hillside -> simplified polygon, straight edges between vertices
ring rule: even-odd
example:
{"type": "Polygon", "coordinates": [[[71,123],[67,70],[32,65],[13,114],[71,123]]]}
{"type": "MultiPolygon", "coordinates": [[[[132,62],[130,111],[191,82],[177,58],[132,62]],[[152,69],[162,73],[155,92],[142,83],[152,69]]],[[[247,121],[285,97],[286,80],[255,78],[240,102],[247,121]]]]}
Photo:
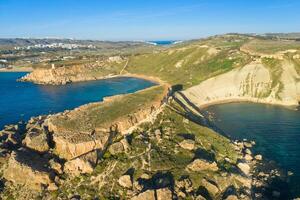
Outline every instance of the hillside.
{"type": "Polygon", "coordinates": [[[25,81],[30,81],[41,84],[65,84],[73,82],[93,80],[115,76],[136,76],[156,81],[158,85],[135,93],[108,98],[103,102],[88,104],[75,109],[52,115],[33,118],[24,124],[7,126],[1,132],[1,178],[3,185],[1,199],[131,199],[135,200],[150,199],[225,199],[229,200],[242,199],[281,199],[277,191],[285,192],[283,188],[285,178],[272,162],[265,162],[260,155],[252,154],[251,149],[256,143],[249,141],[232,141],[221,134],[202,113],[201,107],[212,104],[233,101],[249,101],[293,106],[298,105],[300,93],[300,55],[297,41],[268,40],[253,36],[229,34],[183,43],[145,53],[119,56],[103,56],[101,62],[92,60],[88,63],[80,64],[67,64],[51,68],[41,66],[21,79],[25,81]],[[20,179],[22,173],[32,179],[20,179]],[[274,186],[272,182],[281,183],[274,186]]]}

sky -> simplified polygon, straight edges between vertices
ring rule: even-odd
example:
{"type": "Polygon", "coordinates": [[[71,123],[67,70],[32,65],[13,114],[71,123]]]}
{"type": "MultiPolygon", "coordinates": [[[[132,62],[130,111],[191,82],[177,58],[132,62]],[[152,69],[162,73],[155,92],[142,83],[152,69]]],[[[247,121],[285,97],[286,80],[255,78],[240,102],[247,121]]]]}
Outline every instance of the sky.
{"type": "Polygon", "coordinates": [[[213,35],[232,32],[245,33],[290,32],[300,32],[300,0],[0,0],[0,38],[13,38],[18,37],[43,38],[47,37],[64,38],[110,40],[180,40],[195,39],[213,35]]]}

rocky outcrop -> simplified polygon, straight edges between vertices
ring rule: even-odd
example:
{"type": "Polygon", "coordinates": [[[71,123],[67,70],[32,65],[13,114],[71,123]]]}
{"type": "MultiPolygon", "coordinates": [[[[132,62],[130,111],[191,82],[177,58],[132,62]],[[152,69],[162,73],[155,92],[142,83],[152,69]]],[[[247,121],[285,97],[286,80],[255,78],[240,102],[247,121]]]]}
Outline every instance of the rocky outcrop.
{"type": "Polygon", "coordinates": [[[296,71],[293,64],[287,61],[283,62],[281,66],[283,72],[277,81],[274,77],[267,67],[266,67],[259,61],[255,61],[243,67],[238,68],[226,73],[209,79],[184,91],[183,94],[193,103],[197,106],[201,107],[213,104],[236,101],[247,101],[263,103],[276,104],[290,106],[297,106],[300,98],[300,85],[299,76],[296,71]]]}
{"type": "Polygon", "coordinates": [[[201,159],[195,159],[194,161],[187,166],[187,170],[188,169],[192,171],[197,171],[195,172],[200,171],[207,170],[216,171],[218,170],[218,166],[217,166],[216,162],[211,162],[211,163],[205,160],[201,159]]]}
{"type": "Polygon", "coordinates": [[[161,188],[163,189],[152,190],[148,190],[132,198],[131,200],[172,200],[172,192],[167,188],[161,188]]]}
{"type": "MultiPolygon", "coordinates": [[[[33,82],[37,84],[58,85],[63,85],[71,82],[88,81],[106,78],[110,77],[114,71],[109,72],[106,68],[110,68],[102,63],[95,63],[93,64],[78,65],[68,66],[64,66],[55,68],[48,69],[40,68],[36,69],[30,73],[21,78],[20,81],[24,81],[33,82]]],[[[113,60],[108,62],[117,62],[113,60]]]]}
{"type": "Polygon", "coordinates": [[[97,151],[93,151],[78,157],[74,159],[67,161],[64,165],[64,172],[68,173],[69,174],[77,176],[81,174],[88,174],[92,173],[96,165],[98,160],[98,156],[97,151]]]}
{"type": "Polygon", "coordinates": [[[15,151],[11,153],[8,163],[4,170],[3,175],[5,179],[14,183],[24,185],[31,189],[36,190],[40,190],[47,187],[53,183],[51,176],[53,176],[52,172],[47,168],[48,160],[42,157],[36,153],[28,150],[23,149],[21,150],[15,151]]]}
{"type": "Polygon", "coordinates": [[[39,129],[33,129],[28,132],[27,133],[24,140],[23,139],[23,144],[27,147],[31,149],[41,153],[46,152],[49,150],[48,139],[47,133],[43,130],[39,129]]]}

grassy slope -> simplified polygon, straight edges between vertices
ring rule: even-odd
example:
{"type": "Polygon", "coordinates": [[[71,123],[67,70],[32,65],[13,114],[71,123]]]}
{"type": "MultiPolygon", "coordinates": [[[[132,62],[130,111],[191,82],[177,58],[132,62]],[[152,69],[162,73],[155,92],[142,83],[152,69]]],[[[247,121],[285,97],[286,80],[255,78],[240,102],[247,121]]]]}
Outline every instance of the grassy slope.
{"type": "Polygon", "coordinates": [[[225,38],[218,37],[202,40],[180,45],[164,51],[154,53],[131,57],[127,70],[129,72],[148,75],[152,76],[156,76],[172,84],[182,84],[186,88],[199,83],[204,80],[213,76],[223,73],[232,69],[235,67],[241,66],[249,62],[249,57],[245,54],[238,52],[237,51],[242,44],[248,39],[246,38],[241,38],[237,37],[223,37],[225,38]],[[210,53],[210,47],[218,51],[217,53],[210,53]]]}
{"type": "MultiPolygon", "coordinates": [[[[75,193],[86,199],[92,198],[95,194],[99,194],[99,199],[105,199],[118,196],[125,198],[126,190],[115,183],[122,174],[126,173],[131,168],[135,168],[133,178],[135,182],[142,174],[146,173],[157,178],[161,174],[173,180],[177,180],[184,176],[189,175],[195,188],[199,187],[203,177],[209,178],[213,180],[228,180],[220,176],[220,172],[213,172],[208,170],[199,172],[189,172],[185,170],[187,164],[196,158],[208,158],[216,162],[222,171],[227,171],[234,168],[238,155],[234,150],[233,146],[228,139],[205,127],[197,125],[192,122],[185,122],[185,118],[166,108],[165,108],[153,124],[147,123],[143,124],[140,129],[136,130],[132,135],[131,144],[131,148],[127,155],[124,153],[116,155],[112,155],[107,151],[102,160],[97,166],[92,175],[88,175],[70,179],[64,182],[58,191],[51,193],[53,198],[59,197],[64,198],[75,193]],[[183,135],[189,135],[194,135],[197,147],[195,151],[189,151],[181,148],[176,145],[184,139],[183,135]],[[90,180],[96,180],[91,177],[100,177],[111,169],[114,170],[102,180],[104,184],[94,183],[90,180]],[[163,135],[162,141],[158,142],[154,135],[154,130],[160,129],[163,135]],[[143,160],[149,161],[150,158],[151,167],[143,164],[143,160]],[[225,156],[231,159],[231,163],[224,163],[225,156]],[[146,152],[150,144],[151,146],[151,152],[146,152]],[[169,137],[165,137],[168,133],[169,137]],[[99,185],[103,186],[100,189],[99,185]]],[[[158,182],[154,178],[145,183],[150,187],[157,186],[158,182]]],[[[240,184],[237,180],[230,183],[240,184]]],[[[229,184],[225,182],[218,182],[221,184],[229,184]]]]}
{"type": "Polygon", "coordinates": [[[295,41],[289,40],[288,41],[284,40],[268,40],[257,39],[250,41],[246,46],[247,48],[259,53],[271,54],[275,53],[279,51],[283,51],[289,49],[295,49],[300,50],[300,43],[299,41],[295,41]]]}

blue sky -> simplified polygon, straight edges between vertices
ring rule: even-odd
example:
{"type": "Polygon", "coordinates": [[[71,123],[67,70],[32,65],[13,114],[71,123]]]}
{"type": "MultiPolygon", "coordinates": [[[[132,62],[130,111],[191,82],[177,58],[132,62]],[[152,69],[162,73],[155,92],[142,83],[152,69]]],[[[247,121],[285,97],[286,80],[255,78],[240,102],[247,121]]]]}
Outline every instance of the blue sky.
{"type": "Polygon", "coordinates": [[[0,0],[0,37],[10,38],[15,37],[50,37],[107,40],[139,40],[190,39],[199,38],[211,35],[233,32],[247,33],[284,32],[300,32],[300,0],[147,0],[37,0],[0,0]]]}

